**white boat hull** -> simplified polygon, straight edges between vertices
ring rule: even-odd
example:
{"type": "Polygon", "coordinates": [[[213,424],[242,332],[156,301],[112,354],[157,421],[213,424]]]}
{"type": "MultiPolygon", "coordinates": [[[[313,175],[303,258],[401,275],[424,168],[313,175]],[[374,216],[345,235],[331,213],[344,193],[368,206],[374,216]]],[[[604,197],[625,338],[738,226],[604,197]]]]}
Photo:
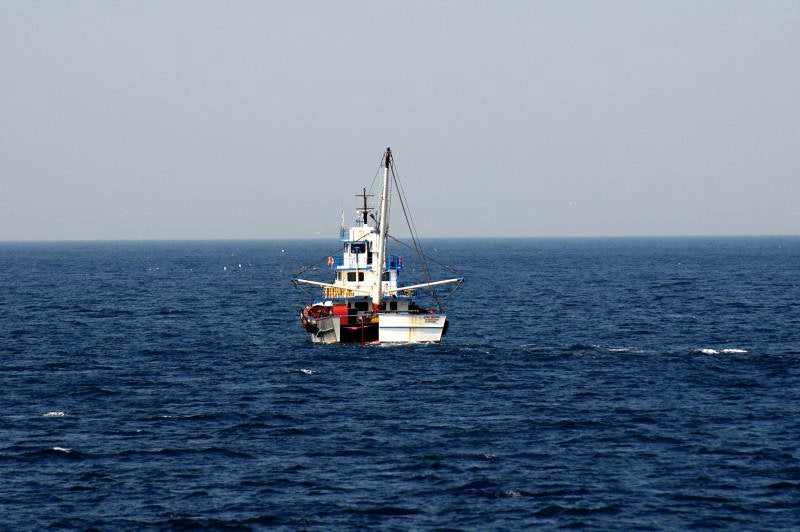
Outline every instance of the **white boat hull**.
{"type": "Polygon", "coordinates": [[[386,343],[440,342],[444,333],[446,319],[446,315],[430,314],[394,314],[389,313],[380,315],[379,328],[379,343],[386,343]]]}

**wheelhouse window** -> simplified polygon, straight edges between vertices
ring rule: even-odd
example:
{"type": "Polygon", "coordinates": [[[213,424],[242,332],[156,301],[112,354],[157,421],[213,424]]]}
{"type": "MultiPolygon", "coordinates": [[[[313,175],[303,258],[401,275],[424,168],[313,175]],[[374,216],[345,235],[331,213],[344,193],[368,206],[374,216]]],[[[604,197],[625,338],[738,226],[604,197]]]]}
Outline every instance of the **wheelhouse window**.
{"type": "Polygon", "coordinates": [[[350,249],[351,253],[361,254],[365,252],[366,250],[366,244],[363,242],[358,242],[354,243],[350,243],[350,249]]]}
{"type": "Polygon", "coordinates": [[[348,272],[347,274],[347,278],[348,282],[355,282],[357,277],[356,276],[356,272],[348,272]]]}

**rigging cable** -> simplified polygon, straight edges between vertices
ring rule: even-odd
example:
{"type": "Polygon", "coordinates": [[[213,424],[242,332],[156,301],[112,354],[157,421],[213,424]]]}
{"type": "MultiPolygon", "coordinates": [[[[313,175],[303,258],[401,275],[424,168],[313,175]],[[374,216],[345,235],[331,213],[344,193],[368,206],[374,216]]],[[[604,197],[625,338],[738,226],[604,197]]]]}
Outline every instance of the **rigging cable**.
{"type": "Polygon", "coordinates": [[[314,269],[317,262],[325,262],[329,256],[335,256],[336,252],[335,251],[329,255],[327,255],[318,261],[313,262],[303,266],[295,273],[293,275],[294,278],[298,278],[302,274],[307,271],[314,269]]]}
{"type": "Polygon", "coordinates": [[[378,176],[379,176],[381,167],[382,167],[383,163],[383,156],[382,156],[378,163],[375,174],[374,173],[373,179],[368,190],[369,190],[370,195],[373,191],[373,189],[378,176]]]}
{"type": "MultiPolygon", "coordinates": [[[[417,235],[415,225],[413,222],[402,185],[399,179],[393,157],[390,162],[392,172],[392,177],[397,189],[401,205],[406,222],[410,232],[415,251],[422,266],[423,273],[427,282],[431,284],[432,280],[430,273],[422,248],[417,235]]],[[[431,294],[435,301],[440,312],[444,312],[444,308],[435,288],[430,286],[431,294]]]]}
{"type": "MultiPolygon", "coordinates": [[[[424,254],[423,253],[423,257],[428,261],[432,262],[458,276],[462,276],[462,272],[429,256],[424,254]]],[[[405,242],[391,235],[386,235],[395,242],[413,251],[414,251],[414,248],[405,242]]]]}

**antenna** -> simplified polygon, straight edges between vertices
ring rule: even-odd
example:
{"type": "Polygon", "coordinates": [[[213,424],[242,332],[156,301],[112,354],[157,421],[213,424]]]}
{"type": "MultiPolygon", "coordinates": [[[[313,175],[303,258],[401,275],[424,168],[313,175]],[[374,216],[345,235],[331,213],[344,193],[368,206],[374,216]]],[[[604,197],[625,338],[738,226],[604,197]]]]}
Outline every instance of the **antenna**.
{"type": "Polygon", "coordinates": [[[368,214],[371,209],[367,206],[367,198],[372,196],[372,194],[366,194],[366,188],[362,188],[362,194],[358,194],[355,196],[363,198],[363,207],[356,210],[362,215],[364,225],[368,224],[368,214]]]}

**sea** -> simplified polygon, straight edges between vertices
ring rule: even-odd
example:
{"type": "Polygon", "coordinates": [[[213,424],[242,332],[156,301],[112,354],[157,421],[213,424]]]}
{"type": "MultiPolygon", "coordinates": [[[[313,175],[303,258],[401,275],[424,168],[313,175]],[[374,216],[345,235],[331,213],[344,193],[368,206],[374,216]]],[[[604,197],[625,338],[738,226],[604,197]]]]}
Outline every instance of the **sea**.
{"type": "MultiPolygon", "coordinates": [[[[312,345],[300,324],[299,311],[319,294],[292,285],[293,275],[325,281],[332,277],[324,259],[337,251],[337,240],[0,243],[0,529],[287,529],[437,529],[504,530],[538,528],[653,530],[695,529],[798,530],[800,520],[800,237],[476,239],[422,241],[426,256],[466,277],[462,287],[437,294],[451,325],[441,345],[312,345]]],[[[402,279],[412,282],[424,275],[411,250],[398,246],[408,257],[402,279]]]]}

